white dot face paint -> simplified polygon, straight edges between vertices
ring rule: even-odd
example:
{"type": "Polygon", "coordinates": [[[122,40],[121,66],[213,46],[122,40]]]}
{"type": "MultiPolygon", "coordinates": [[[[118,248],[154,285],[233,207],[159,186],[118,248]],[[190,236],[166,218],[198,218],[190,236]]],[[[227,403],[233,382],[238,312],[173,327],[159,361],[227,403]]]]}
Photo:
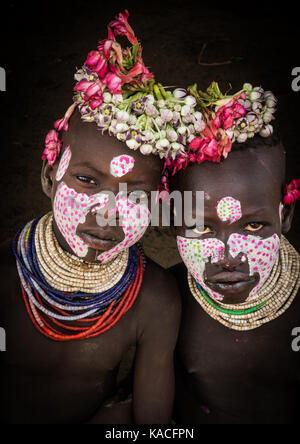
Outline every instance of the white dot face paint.
{"type": "Polygon", "coordinates": [[[195,279],[207,292],[211,297],[219,301],[223,300],[224,296],[212,291],[209,287],[207,287],[204,281],[204,277],[206,265],[210,260],[213,263],[218,263],[224,258],[225,245],[223,242],[217,239],[213,238],[201,240],[197,239],[190,239],[178,236],[177,241],[178,249],[184,263],[189,271],[195,279]]]}
{"type": "Polygon", "coordinates": [[[110,171],[113,176],[116,177],[120,178],[133,171],[135,160],[132,156],[126,155],[122,155],[112,159],[110,166],[110,171]]]}
{"type": "Polygon", "coordinates": [[[61,158],[56,175],[56,181],[58,181],[59,182],[64,176],[69,166],[69,165],[71,158],[71,153],[70,146],[67,146],[61,158]]]}
{"type": "Polygon", "coordinates": [[[108,197],[105,193],[100,193],[90,196],[83,193],[78,193],[74,190],[69,188],[64,182],[61,182],[57,189],[54,201],[53,210],[55,220],[60,231],[70,247],[77,256],[83,258],[88,254],[88,246],[76,233],[78,225],[85,223],[88,213],[97,205],[97,209],[104,208],[108,201],[108,197]]]}
{"type": "Polygon", "coordinates": [[[245,255],[248,261],[250,270],[250,275],[252,276],[256,273],[258,273],[260,277],[259,283],[250,294],[248,300],[254,300],[258,292],[266,282],[279,258],[280,244],[280,239],[276,233],[272,237],[265,239],[253,235],[245,236],[238,234],[232,234],[228,241],[229,250],[232,257],[236,257],[242,253],[245,255]]]}
{"type": "Polygon", "coordinates": [[[101,254],[97,259],[103,263],[109,262],[110,261],[123,251],[129,248],[138,242],[144,235],[150,223],[151,218],[151,214],[147,206],[142,204],[136,204],[129,201],[127,196],[122,193],[118,193],[116,200],[116,209],[119,213],[120,218],[122,218],[122,228],[125,234],[124,240],[110,250],[101,254]]]}
{"type": "Polygon", "coordinates": [[[228,222],[228,220],[231,224],[236,222],[242,218],[242,212],[241,203],[237,200],[231,197],[226,197],[224,198],[218,202],[217,208],[217,212],[218,216],[223,222],[228,222]]]}
{"type": "MultiPolygon", "coordinates": [[[[271,238],[263,239],[257,236],[245,236],[238,234],[232,234],[228,241],[229,252],[234,259],[241,254],[241,263],[249,263],[250,277],[258,273],[260,278],[259,282],[250,294],[247,300],[253,300],[258,296],[258,292],[266,282],[279,258],[280,244],[280,239],[275,233],[271,238]]],[[[205,269],[208,262],[215,264],[223,260],[225,251],[225,244],[217,239],[206,239],[202,240],[177,237],[177,243],[179,252],[187,268],[194,278],[211,297],[219,301],[223,300],[224,296],[215,292],[205,284],[205,269]]]]}

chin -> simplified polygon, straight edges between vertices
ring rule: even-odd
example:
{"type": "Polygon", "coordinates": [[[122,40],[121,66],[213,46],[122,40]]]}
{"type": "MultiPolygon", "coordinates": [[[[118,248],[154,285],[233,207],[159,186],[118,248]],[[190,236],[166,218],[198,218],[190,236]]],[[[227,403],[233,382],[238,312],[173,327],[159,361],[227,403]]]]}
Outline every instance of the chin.
{"type": "Polygon", "coordinates": [[[222,303],[229,304],[239,304],[247,301],[251,293],[259,281],[255,276],[251,281],[238,282],[224,283],[214,283],[206,282],[206,284],[213,292],[218,294],[223,297],[222,303]]]}

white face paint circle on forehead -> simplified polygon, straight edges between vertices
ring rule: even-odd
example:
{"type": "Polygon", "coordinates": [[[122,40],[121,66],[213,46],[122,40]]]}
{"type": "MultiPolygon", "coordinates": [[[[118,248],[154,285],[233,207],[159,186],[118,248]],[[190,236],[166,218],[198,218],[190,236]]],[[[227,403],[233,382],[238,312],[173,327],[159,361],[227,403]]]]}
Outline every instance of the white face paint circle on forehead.
{"type": "Polygon", "coordinates": [[[103,263],[109,262],[122,252],[137,243],[144,235],[150,223],[151,218],[151,214],[147,206],[143,204],[135,204],[129,200],[127,194],[121,193],[117,194],[116,203],[116,210],[122,220],[122,228],[125,234],[124,240],[110,250],[99,255],[97,259],[103,263]]]}
{"type": "Polygon", "coordinates": [[[241,203],[237,200],[231,197],[225,197],[218,202],[217,208],[217,212],[218,216],[223,222],[228,222],[228,220],[231,224],[236,222],[242,218],[242,212],[241,203]]]}
{"type": "Polygon", "coordinates": [[[132,156],[126,155],[120,155],[122,156],[114,157],[112,160],[110,164],[110,173],[115,177],[116,177],[120,178],[133,171],[135,160],[132,156]]]}
{"type": "Polygon", "coordinates": [[[88,254],[88,246],[76,233],[78,225],[85,223],[87,215],[96,205],[98,209],[104,208],[108,202],[108,198],[107,194],[101,193],[89,196],[83,193],[78,193],[74,190],[69,188],[64,182],[61,182],[56,191],[53,208],[54,217],[58,228],[70,247],[77,256],[83,258],[88,254]]]}
{"type": "Polygon", "coordinates": [[[71,153],[70,146],[67,146],[61,158],[56,175],[56,181],[58,181],[59,182],[63,177],[68,169],[71,158],[71,153]]]}
{"type": "Polygon", "coordinates": [[[253,300],[257,296],[258,292],[266,282],[279,258],[280,247],[281,241],[277,234],[275,234],[271,237],[264,239],[258,236],[248,235],[250,236],[245,236],[238,234],[232,234],[228,241],[229,250],[232,257],[236,257],[242,253],[245,255],[248,261],[250,270],[250,275],[252,276],[256,273],[258,273],[260,277],[259,283],[252,291],[249,296],[248,300],[253,300]]]}
{"type": "Polygon", "coordinates": [[[219,301],[223,300],[224,296],[212,291],[204,282],[204,277],[206,265],[210,260],[213,263],[218,263],[224,258],[225,245],[223,242],[217,239],[213,238],[201,240],[197,239],[190,239],[178,236],[177,239],[177,243],[180,255],[187,268],[196,281],[204,288],[211,297],[219,301]]]}

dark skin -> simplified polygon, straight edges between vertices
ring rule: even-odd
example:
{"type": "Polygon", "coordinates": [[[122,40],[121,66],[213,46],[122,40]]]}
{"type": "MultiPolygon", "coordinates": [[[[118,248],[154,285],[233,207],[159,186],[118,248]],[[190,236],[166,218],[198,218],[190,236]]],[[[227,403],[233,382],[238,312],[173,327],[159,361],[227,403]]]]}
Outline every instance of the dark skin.
{"type": "MultiPolygon", "coordinates": [[[[0,301],[0,325],[7,330],[7,352],[1,354],[1,417],[4,423],[50,423],[54,424],[103,423],[170,423],[174,396],[174,374],[173,355],[178,332],[180,313],[180,302],[175,282],[165,271],[149,260],[141,290],[135,305],[111,330],[93,339],[57,343],[46,338],[36,330],[26,312],[22,297],[14,258],[9,244],[2,247],[1,270],[3,283],[0,301]],[[121,404],[114,409],[105,408],[105,401],[115,394],[118,369],[121,361],[131,347],[137,347],[134,366],[133,399],[131,403],[121,404]]],[[[142,190],[146,192],[157,189],[160,175],[160,162],[151,156],[143,156],[138,152],[130,152],[125,145],[112,137],[101,135],[93,124],[85,124],[76,114],[72,117],[69,132],[65,134],[63,146],[71,145],[72,157],[68,171],[63,179],[71,188],[89,195],[105,190],[117,193],[120,181],[127,181],[129,191],[142,190]],[[109,166],[112,158],[127,153],[136,160],[133,172],[118,180],[109,174],[109,166]],[[90,167],[82,165],[89,162],[90,167]]],[[[54,180],[59,161],[52,167],[44,163],[42,174],[43,191],[53,200],[58,183],[54,180]]],[[[123,240],[121,227],[107,227],[109,234],[99,229],[99,238],[123,240]]],[[[98,229],[95,216],[89,216],[81,230],[98,229]]],[[[99,252],[90,248],[85,261],[93,261],[99,252]]],[[[55,226],[59,242],[65,250],[70,251],[68,246],[55,226]]],[[[101,250],[110,249],[111,245],[109,240],[101,250]]]]}
{"type": "MultiPolygon", "coordinates": [[[[179,423],[200,424],[263,424],[294,423],[298,422],[300,385],[300,354],[292,351],[292,330],[299,325],[300,311],[300,300],[298,295],[290,308],[277,319],[255,330],[240,332],[227,328],[210,317],[201,307],[191,294],[187,281],[186,267],[182,263],[175,270],[181,290],[183,305],[182,322],[177,350],[176,371],[176,419],[179,423]]],[[[177,187],[181,190],[206,191],[205,208],[205,234],[199,235],[199,240],[212,237],[220,239],[227,245],[228,238],[233,233],[253,234],[266,238],[273,234],[287,233],[290,229],[293,211],[292,207],[286,207],[283,212],[283,220],[281,225],[279,213],[279,205],[282,200],[282,188],[284,181],[285,157],[281,148],[260,147],[250,150],[232,152],[227,160],[220,165],[206,163],[191,167],[178,177],[177,187]],[[243,218],[234,224],[221,221],[217,216],[216,203],[225,196],[233,197],[242,203],[243,218]]],[[[244,302],[254,286],[254,282],[246,281],[232,290],[211,284],[220,273],[230,274],[237,271],[249,277],[249,264],[242,262],[240,257],[234,259],[227,250],[223,262],[207,265],[205,278],[207,285],[224,295],[224,303],[231,304],[244,302]]],[[[176,232],[183,237],[186,226],[176,232]]]]}

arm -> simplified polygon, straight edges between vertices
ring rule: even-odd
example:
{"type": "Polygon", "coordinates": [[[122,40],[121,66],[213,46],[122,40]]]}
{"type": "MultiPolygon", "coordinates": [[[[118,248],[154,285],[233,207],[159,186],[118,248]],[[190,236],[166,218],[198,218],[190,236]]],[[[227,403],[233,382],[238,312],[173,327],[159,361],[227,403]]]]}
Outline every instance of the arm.
{"type": "Polygon", "coordinates": [[[133,399],[133,412],[135,424],[171,424],[175,387],[174,376],[174,352],[178,335],[181,312],[180,299],[176,285],[170,274],[168,278],[158,279],[161,272],[156,273],[155,279],[151,276],[150,295],[148,291],[143,296],[143,304],[141,317],[135,368],[133,399]]]}

